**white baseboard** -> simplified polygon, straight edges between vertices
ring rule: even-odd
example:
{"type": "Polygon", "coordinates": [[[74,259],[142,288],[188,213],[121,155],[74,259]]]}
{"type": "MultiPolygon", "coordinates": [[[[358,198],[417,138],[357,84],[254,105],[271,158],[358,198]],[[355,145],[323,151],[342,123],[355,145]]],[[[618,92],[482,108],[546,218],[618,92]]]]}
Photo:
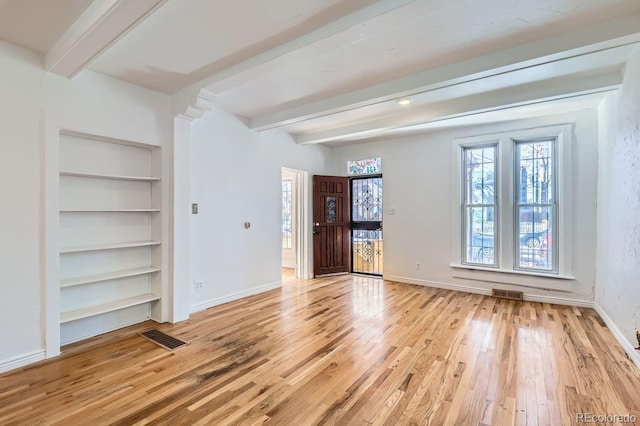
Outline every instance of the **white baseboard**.
{"type": "Polygon", "coordinates": [[[579,307],[590,308],[594,308],[594,303],[591,301],[578,300],[578,299],[561,298],[552,296],[536,295],[530,295],[525,293],[523,298],[527,301],[544,303],[562,305],[579,307]]]}
{"type": "Polygon", "coordinates": [[[263,285],[239,292],[224,296],[212,299],[190,306],[190,313],[194,313],[219,305],[253,295],[261,293],[278,288],[282,287],[282,281],[263,285]]]}
{"type": "Polygon", "coordinates": [[[627,341],[622,332],[609,316],[606,312],[598,303],[594,303],[594,308],[599,315],[605,323],[613,335],[626,352],[630,359],[634,362],[636,366],[640,369],[640,351],[636,350],[631,343],[627,341]]]}
{"type": "MultiPolygon", "coordinates": [[[[491,289],[467,286],[455,284],[404,277],[394,276],[385,276],[384,278],[387,280],[438,288],[484,295],[492,295],[491,289]]],[[[571,306],[593,308],[594,306],[593,302],[566,298],[555,297],[551,296],[533,295],[525,293],[523,296],[526,301],[538,302],[571,306]]]]}
{"type": "Polygon", "coordinates": [[[405,283],[445,289],[470,293],[486,295],[491,295],[491,291],[487,289],[440,282],[411,278],[407,277],[393,276],[385,276],[384,279],[387,280],[405,283]]]}
{"type": "Polygon", "coordinates": [[[8,371],[31,364],[45,359],[45,350],[39,350],[12,358],[0,362],[0,373],[8,371]]]}

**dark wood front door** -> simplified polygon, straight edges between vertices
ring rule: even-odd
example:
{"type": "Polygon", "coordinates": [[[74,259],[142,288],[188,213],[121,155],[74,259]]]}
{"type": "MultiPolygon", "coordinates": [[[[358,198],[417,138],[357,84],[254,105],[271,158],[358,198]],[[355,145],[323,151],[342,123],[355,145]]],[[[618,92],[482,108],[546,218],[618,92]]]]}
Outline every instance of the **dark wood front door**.
{"type": "Polygon", "coordinates": [[[313,179],[313,225],[314,263],[314,276],[342,273],[348,273],[350,268],[350,252],[349,181],[348,177],[324,176],[315,175],[313,179]]]}

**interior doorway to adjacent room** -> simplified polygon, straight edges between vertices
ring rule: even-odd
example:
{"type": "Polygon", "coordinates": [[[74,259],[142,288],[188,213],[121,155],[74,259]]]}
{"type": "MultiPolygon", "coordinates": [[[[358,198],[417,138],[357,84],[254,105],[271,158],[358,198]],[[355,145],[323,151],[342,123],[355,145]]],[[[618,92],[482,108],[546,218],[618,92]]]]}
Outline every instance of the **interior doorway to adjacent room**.
{"type": "Polygon", "coordinates": [[[307,190],[307,172],[283,167],[281,176],[282,184],[282,218],[281,222],[282,278],[283,283],[294,278],[309,278],[308,253],[308,237],[304,231],[306,227],[308,210],[305,206],[308,199],[307,190]]]}

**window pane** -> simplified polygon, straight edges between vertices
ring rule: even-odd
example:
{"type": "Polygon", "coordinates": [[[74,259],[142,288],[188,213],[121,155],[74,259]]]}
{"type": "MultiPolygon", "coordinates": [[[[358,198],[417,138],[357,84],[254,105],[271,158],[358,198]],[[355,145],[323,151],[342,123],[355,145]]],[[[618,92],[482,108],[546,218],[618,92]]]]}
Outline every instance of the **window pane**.
{"type": "Polygon", "coordinates": [[[282,183],[282,247],[286,249],[292,248],[292,199],[292,180],[283,180],[282,183]]]}
{"type": "Polygon", "coordinates": [[[521,268],[545,270],[554,270],[553,258],[554,260],[553,235],[554,226],[553,219],[553,207],[538,207],[534,208],[526,206],[518,208],[520,220],[519,225],[519,255],[517,267],[521,268]]]}
{"type": "Polygon", "coordinates": [[[382,172],[382,164],[381,157],[371,158],[372,159],[359,160],[347,161],[348,175],[354,175],[376,174],[382,172]]]}
{"type": "Polygon", "coordinates": [[[380,275],[383,273],[383,243],[382,230],[361,230],[357,229],[352,231],[353,265],[353,272],[380,275]]]}
{"type": "Polygon", "coordinates": [[[465,200],[467,204],[494,204],[495,200],[495,186],[494,182],[495,170],[495,147],[485,147],[487,148],[470,149],[465,150],[466,182],[465,200]]]}
{"type": "Polygon", "coordinates": [[[552,204],[554,199],[553,152],[553,141],[542,141],[544,142],[517,143],[518,153],[518,174],[517,179],[519,188],[517,198],[518,204],[552,204]]]}
{"type": "Polygon", "coordinates": [[[335,223],[336,221],[336,197],[326,197],[326,222],[329,223],[335,223]]]}
{"type": "Polygon", "coordinates": [[[483,264],[490,265],[496,265],[494,249],[495,231],[495,211],[494,207],[467,207],[465,217],[465,226],[466,230],[465,243],[466,248],[465,253],[467,263],[483,264]]]}
{"type": "Polygon", "coordinates": [[[383,209],[382,203],[383,197],[383,182],[382,178],[369,178],[365,179],[354,179],[352,182],[352,221],[382,221],[383,209]]]}

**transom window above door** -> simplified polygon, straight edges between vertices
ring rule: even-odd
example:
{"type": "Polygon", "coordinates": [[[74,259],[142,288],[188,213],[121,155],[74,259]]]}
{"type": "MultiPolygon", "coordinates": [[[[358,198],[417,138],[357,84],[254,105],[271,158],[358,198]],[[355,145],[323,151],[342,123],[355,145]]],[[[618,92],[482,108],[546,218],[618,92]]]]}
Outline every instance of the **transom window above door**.
{"type": "Polygon", "coordinates": [[[347,161],[347,169],[349,175],[359,175],[378,174],[382,173],[382,157],[375,157],[367,159],[359,160],[351,160],[347,161]]]}

